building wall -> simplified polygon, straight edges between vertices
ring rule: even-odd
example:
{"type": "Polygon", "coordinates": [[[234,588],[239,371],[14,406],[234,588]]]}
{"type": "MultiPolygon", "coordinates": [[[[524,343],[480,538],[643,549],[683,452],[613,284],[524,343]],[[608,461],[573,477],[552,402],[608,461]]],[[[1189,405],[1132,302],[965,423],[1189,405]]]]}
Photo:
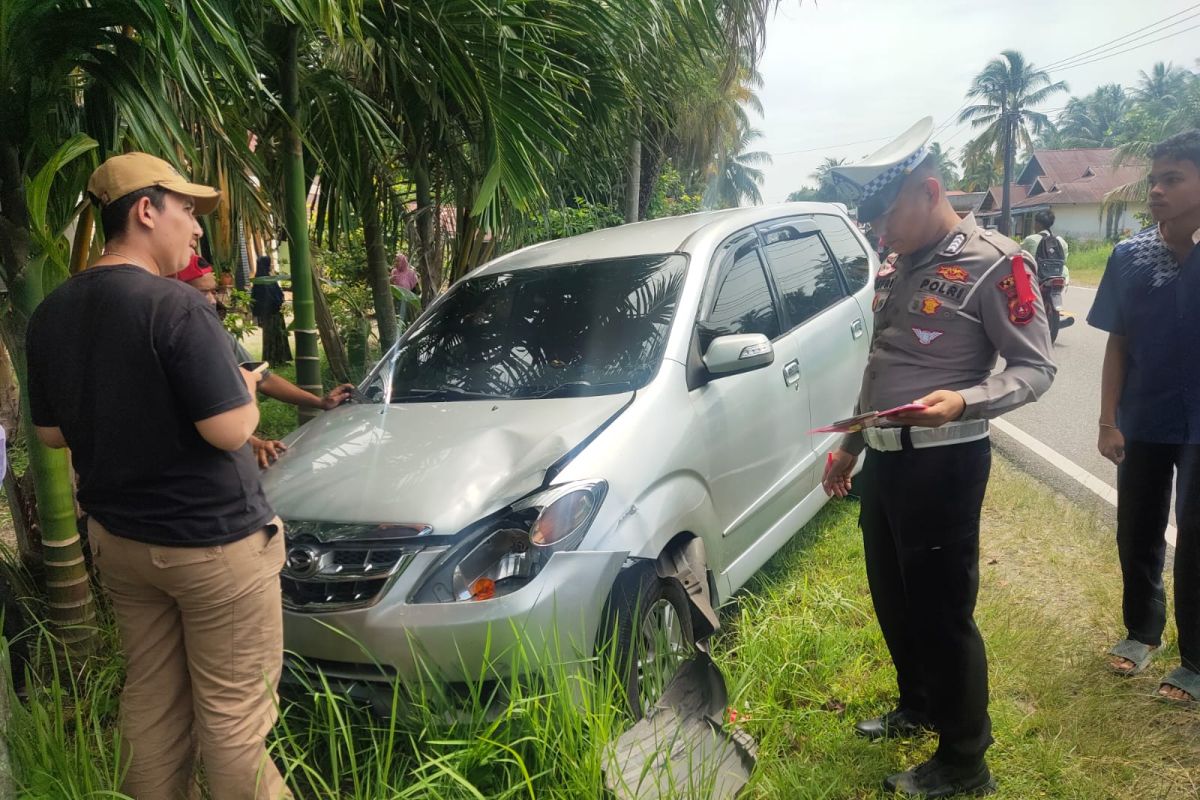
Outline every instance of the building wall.
{"type": "MultiPolygon", "coordinates": [[[[1107,215],[1100,215],[1100,204],[1085,204],[1075,205],[1057,204],[1052,207],[1056,217],[1054,229],[1057,234],[1081,240],[1100,240],[1108,238],[1107,215]]],[[[1129,205],[1120,217],[1114,221],[1115,232],[1118,238],[1124,238],[1142,227],[1134,215],[1147,210],[1145,204],[1129,205]]]]}

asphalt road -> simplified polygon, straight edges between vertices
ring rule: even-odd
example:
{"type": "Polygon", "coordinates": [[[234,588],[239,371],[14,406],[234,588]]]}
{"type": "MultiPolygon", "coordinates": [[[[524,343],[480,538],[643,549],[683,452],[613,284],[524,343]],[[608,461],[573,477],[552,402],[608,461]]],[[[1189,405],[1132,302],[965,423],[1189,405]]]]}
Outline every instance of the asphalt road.
{"type": "MultiPolygon", "coordinates": [[[[1086,317],[1095,298],[1095,289],[1071,286],[1064,297],[1064,309],[1076,316],[1076,324],[1060,332],[1054,349],[1058,368],[1054,382],[1049,392],[1038,401],[1005,415],[1004,420],[1043,444],[1114,490],[1116,486],[1116,467],[1100,455],[1096,447],[1100,404],[1101,373],[1107,334],[1086,324],[1086,317]]],[[[1110,504],[1098,500],[1096,492],[1081,485],[1078,477],[1071,477],[1039,455],[996,430],[993,437],[1007,455],[1030,472],[1074,499],[1089,503],[1111,515],[1114,511],[1110,504]]],[[[1175,525],[1174,502],[1169,521],[1175,525]]]]}
{"type": "Polygon", "coordinates": [[[1086,316],[1095,297],[1095,290],[1081,287],[1069,287],[1064,299],[1064,309],[1076,315],[1076,324],[1061,331],[1054,347],[1058,370],[1051,390],[1038,401],[1005,415],[1004,419],[1048,446],[1115,489],[1116,483],[1116,467],[1100,455],[1096,447],[1100,402],[1101,371],[1107,334],[1086,324],[1086,316]]]}

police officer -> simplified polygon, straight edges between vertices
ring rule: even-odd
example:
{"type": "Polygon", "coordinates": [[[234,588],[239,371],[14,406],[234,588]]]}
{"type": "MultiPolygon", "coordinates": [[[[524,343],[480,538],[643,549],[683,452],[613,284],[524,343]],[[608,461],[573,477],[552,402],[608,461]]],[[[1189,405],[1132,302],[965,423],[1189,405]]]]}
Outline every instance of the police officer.
{"type": "Polygon", "coordinates": [[[916,402],[926,407],[847,436],[829,460],[823,484],[827,493],[846,496],[859,455],[866,448],[863,470],[857,479],[868,579],[877,616],[897,672],[900,702],[893,711],[855,726],[860,734],[875,740],[936,730],[940,741],[932,760],[884,780],[887,791],[929,798],[991,793],[995,785],[983,756],[991,743],[985,647],[972,617],[978,589],[979,519],[991,461],[988,420],[1036,399],[1050,387],[1055,372],[1048,327],[1030,260],[1009,238],[978,227],[972,215],[960,220],[951,206],[927,146],[933,122],[927,118],[862,163],[836,169],[836,181],[857,195],[859,220],[869,223],[897,258],[879,269],[874,300],[874,336],[859,399],[860,413],[916,402]],[[998,355],[1005,357],[1005,370],[993,373],[998,355]]]}

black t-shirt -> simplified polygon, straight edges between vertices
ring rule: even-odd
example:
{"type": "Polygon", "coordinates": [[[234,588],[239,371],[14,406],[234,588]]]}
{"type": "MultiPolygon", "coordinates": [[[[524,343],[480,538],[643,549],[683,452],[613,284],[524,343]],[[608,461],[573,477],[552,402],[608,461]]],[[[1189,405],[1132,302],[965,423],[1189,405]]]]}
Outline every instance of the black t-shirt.
{"type": "Polygon", "coordinates": [[[237,540],[263,527],[274,517],[262,490],[257,466],[249,444],[234,453],[215,448],[203,439],[193,424],[251,401],[230,349],[227,335],[210,305],[191,287],[132,266],[91,268],[70,278],[39,305],[30,320],[27,341],[29,397],[34,425],[61,428],[79,476],[78,497],[83,508],[113,534],[149,543],[176,546],[208,546],[237,540]]]}

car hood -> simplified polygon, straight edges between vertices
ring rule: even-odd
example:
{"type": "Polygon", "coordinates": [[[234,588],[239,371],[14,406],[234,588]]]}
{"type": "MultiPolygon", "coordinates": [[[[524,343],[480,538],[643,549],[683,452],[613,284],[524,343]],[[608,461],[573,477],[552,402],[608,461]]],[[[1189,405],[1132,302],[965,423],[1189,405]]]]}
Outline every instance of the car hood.
{"type": "Polygon", "coordinates": [[[350,405],[322,414],[284,440],[290,449],[263,476],[264,489],[277,514],[286,519],[358,523],[396,523],[429,524],[437,534],[453,534],[478,519],[513,502],[542,485],[546,469],[628,405],[633,393],[579,398],[449,402],[382,405],[350,405]]]}

